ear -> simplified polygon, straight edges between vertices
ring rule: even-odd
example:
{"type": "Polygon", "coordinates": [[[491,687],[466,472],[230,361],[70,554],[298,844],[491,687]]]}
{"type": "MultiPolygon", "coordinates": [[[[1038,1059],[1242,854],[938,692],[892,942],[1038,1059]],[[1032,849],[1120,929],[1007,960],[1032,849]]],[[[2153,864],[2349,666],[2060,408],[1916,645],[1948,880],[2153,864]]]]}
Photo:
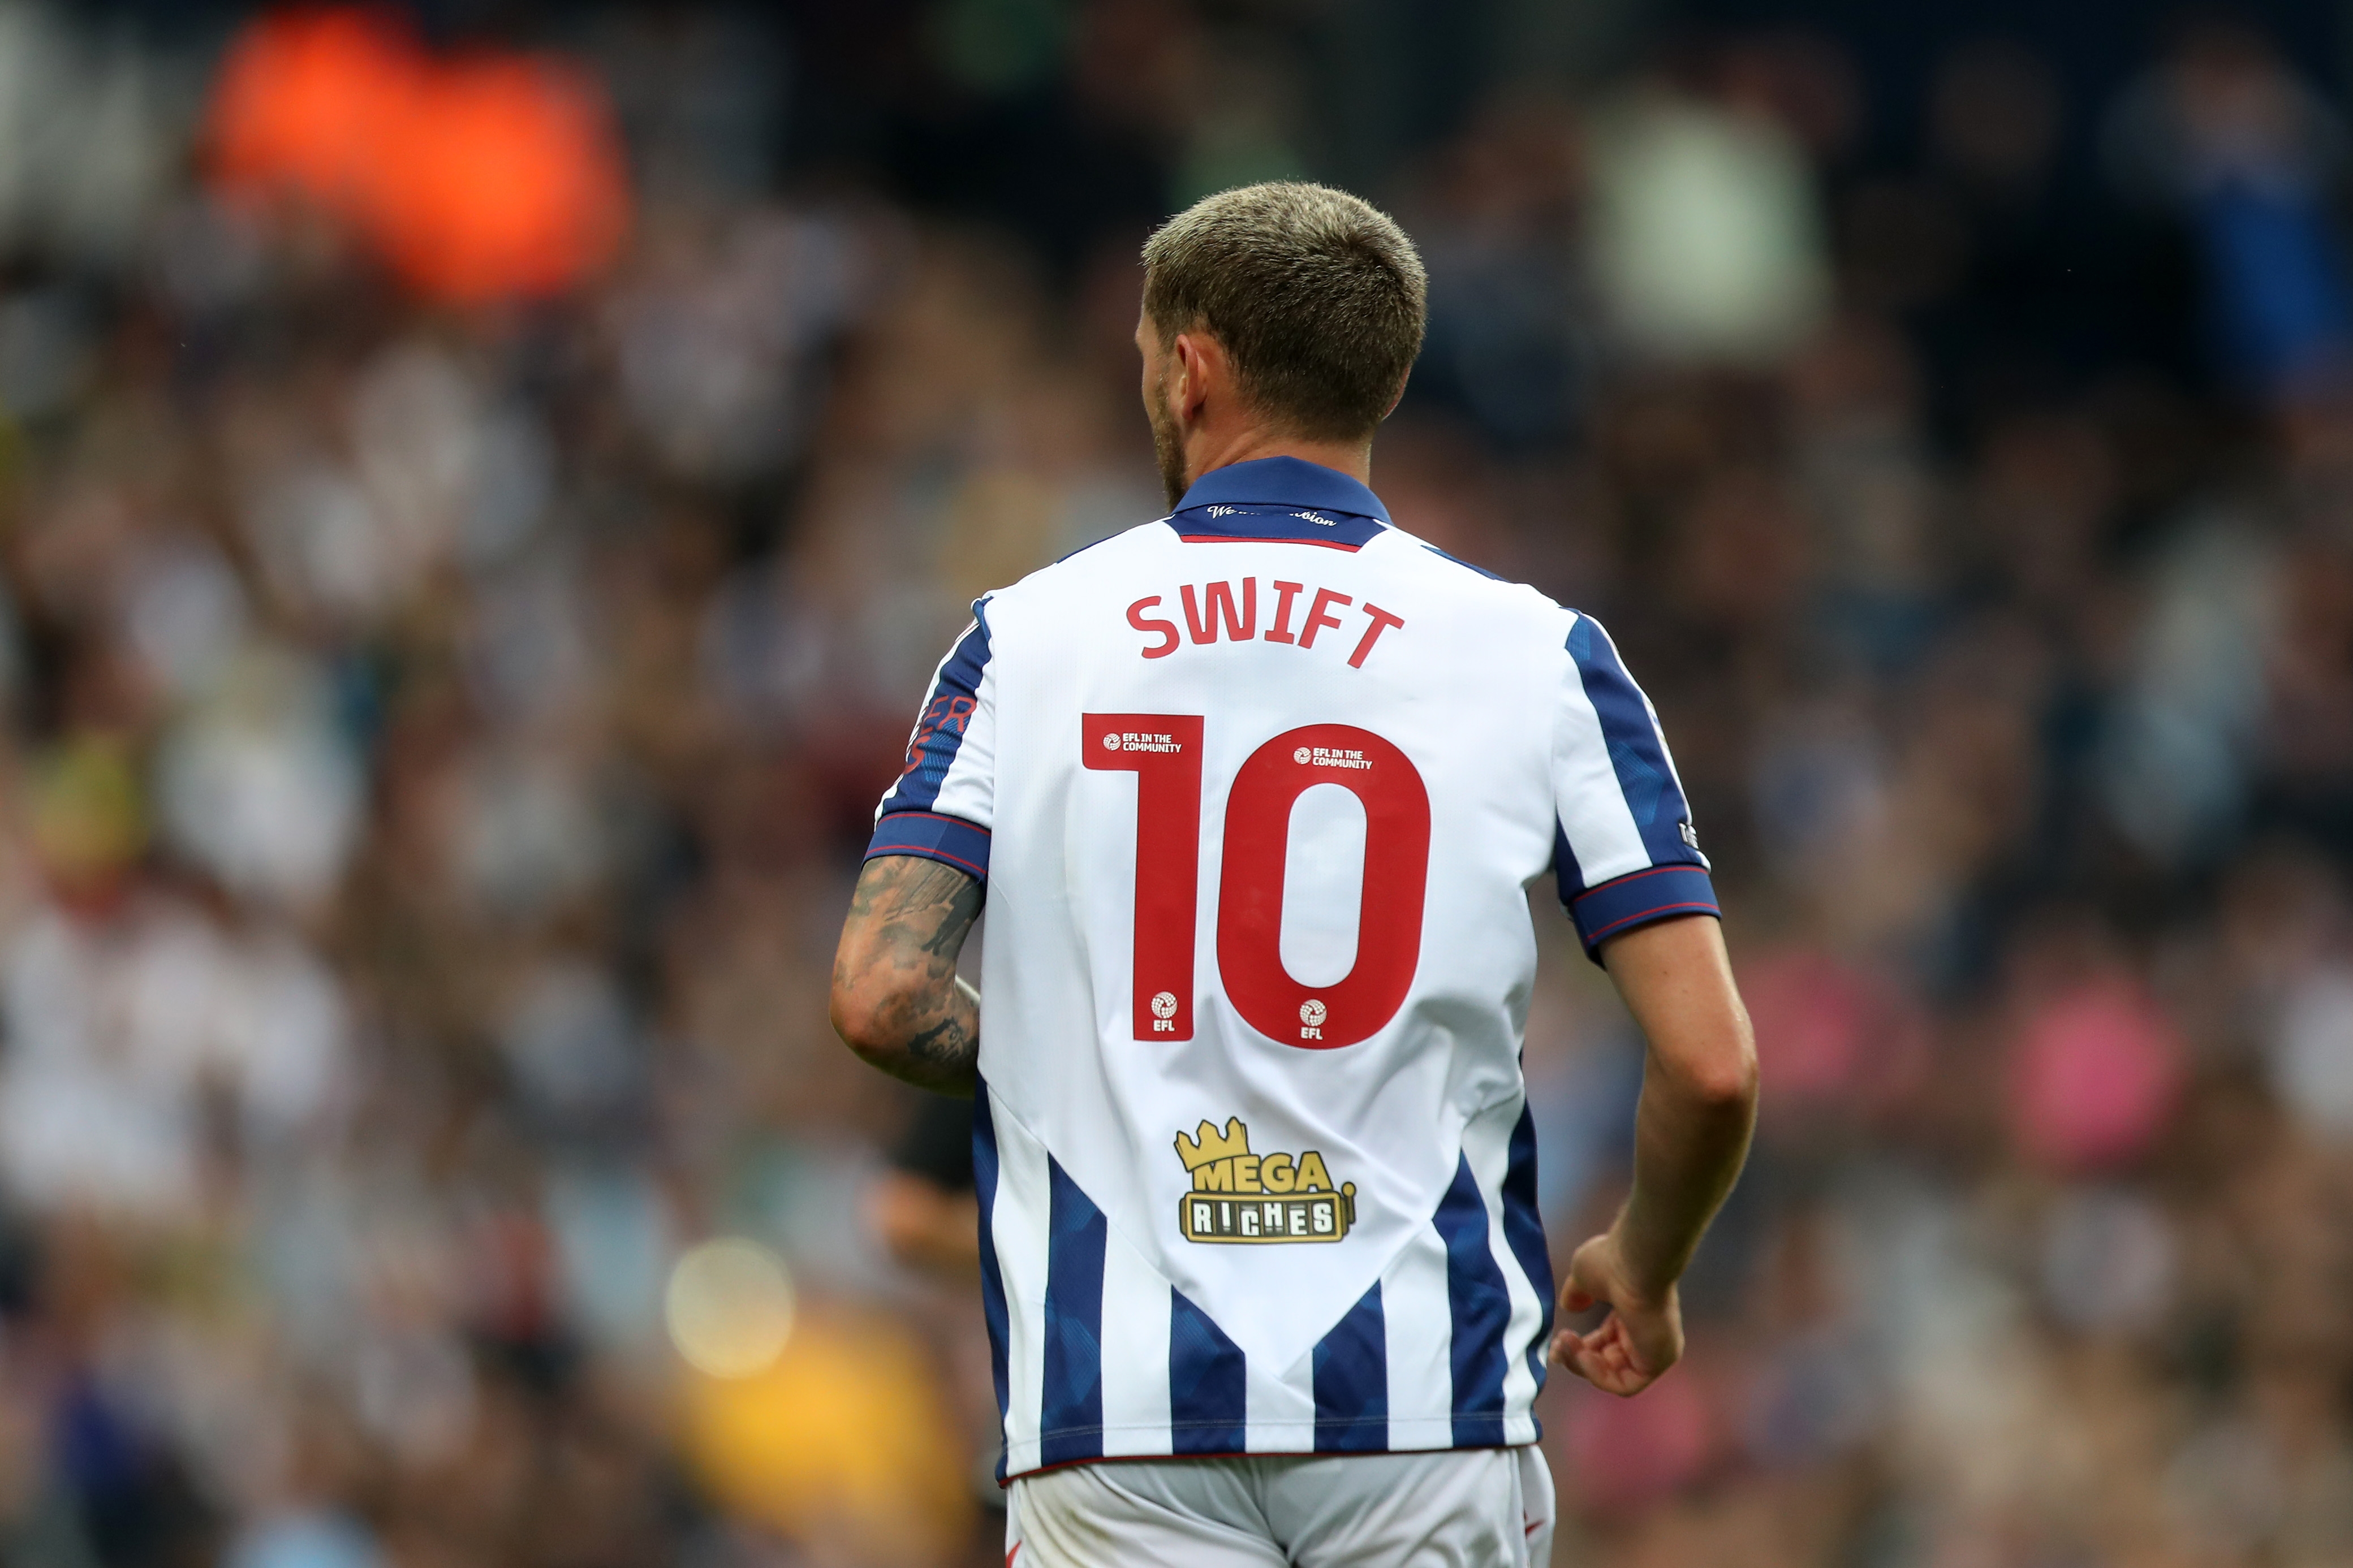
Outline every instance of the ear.
{"type": "Polygon", "coordinates": [[[1223,379],[1224,361],[1222,348],[1204,332],[1180,332],[1170,348],[1177,369],[1169,395],[1170,408],[1181,422],[1191,423],[1208,399],[1213,385],[1223,379]]]}

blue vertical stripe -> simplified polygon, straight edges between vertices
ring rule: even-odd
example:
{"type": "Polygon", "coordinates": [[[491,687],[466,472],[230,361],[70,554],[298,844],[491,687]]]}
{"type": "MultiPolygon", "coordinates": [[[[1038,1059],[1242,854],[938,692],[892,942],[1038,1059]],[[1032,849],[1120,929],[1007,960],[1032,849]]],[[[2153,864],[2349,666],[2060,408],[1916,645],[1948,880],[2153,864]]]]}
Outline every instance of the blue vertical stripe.
{"type": "Polygon", "coordinates": [[[1531,1108],[1525,1104],[1510,1139],[1508,1161],[1502,1191],[1502,1222],[1505,1238],[1522,1271],[1542,1304],[1538,1336],[1526,1354],[1539,1393],[1546,1381],[1548,1346],[1554,1325],[1554,1284],[1547,1243],[1537,1205],[1538,1180],[1535,1129],[1531,1108]]]}
{"type": "Polygon", "coordinates": [[[1040,1462],[1049,1466],[1100,1457],[1103,1414],[1101,1323],[1107,1224],[1100,1210],[1049,1155],[1050,1197],[1040,1417],[1040,1462]]]}
{"type": "Polygon", "coordinates": [[[1314,1447],[1317,1452],[1378,1452],[1388,1447],[1387,1343],[1380,1283],[1377,1281],[1313,1350],[1313,1383],[1316,1419],[1314,1447]]]}
{"type": "MultiPolygon", "coordinates": [[[[984,1079],[976,1085],[972,1138],[974,1177],[978,1213],[978,1233],[984,1314],[991,1347],[991,1365],[1001,1429],[1009,1406],[1008,1351],[1008,1316],[1005,1289],[993,1237],[993,1211],[998,1183],[999,1163],[988,1089],[984,1079]]],[[[995,1472],[1000,1484],[1006,1479],[1005,1452],[1001,1445],[995,1472]]]]}
{"type": "Polygon", "coordinates": [[[1674,777],[1659,732],[1641,693],[1628,674],[1606,632],[1592,618],[1579,615],[1566,643],[1578,668],[1584,690],[1598,717],[1619,786],[1641,836],[1652,864],[1678,863],[1704,864],[1683,838],[1680,826],[1689,819],[1689,805],[1674,777]]]}
{"type": "Polygon", "coordinates": [[[1504,1343],[1511,1310],[1507,1286],[1490,1246],[1489,1217],[1466,1156],[1459,1155],[1456,1176],[1439,1205],[1433,1222],[1446,1249],[1448,1294],[1451,1323],[1452,1440],[1456,1447],[1498,1446],[1504,1442],[1504,1384],[1507,1363],[1504,1343]]]}
{"type": "Polygon", "coordinates": [[[1247,1450],[1245,1354],[1205,1312],[1180,1291],[1170,1289],[1169,1376],[1172,1454],[1239,1455],[1247,1450]]]}
{"type": "Polygon", "coordinates": [[[877,816],[893,812],[931,809],[963,742],[970,721],[977,707],[979,687],[991,654],[987,597],[973,604],[975,620],[945,659],[910,740],[902,775],[884,797],[877,816]]]}

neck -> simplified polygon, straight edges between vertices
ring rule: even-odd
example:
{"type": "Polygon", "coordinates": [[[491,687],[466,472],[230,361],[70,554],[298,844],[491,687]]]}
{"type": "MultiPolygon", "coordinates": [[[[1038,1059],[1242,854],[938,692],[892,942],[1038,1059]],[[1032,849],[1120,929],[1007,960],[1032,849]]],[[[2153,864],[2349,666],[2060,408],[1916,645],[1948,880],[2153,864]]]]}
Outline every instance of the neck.
{"type": "Polygon", "coordinates": [[[1316,441],[1263,429],[1249,429],[1220,437],[1197,437],[1187,455],[1187,484],[1197,481],[1207,473],[1239,463],[1286,456],[1335,469],[1370,486],[1371,441],[1316,441]]]}

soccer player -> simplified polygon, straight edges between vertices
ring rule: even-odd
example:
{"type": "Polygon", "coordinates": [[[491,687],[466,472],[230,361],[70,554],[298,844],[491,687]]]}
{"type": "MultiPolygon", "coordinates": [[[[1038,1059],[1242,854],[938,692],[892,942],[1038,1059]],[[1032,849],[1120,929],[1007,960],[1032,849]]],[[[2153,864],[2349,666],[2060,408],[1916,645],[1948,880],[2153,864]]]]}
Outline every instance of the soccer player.
{"type": "Polygon", "coordinates": [[[1449,557],[1394,523],[1369,485],[1372,437],[1400,395],[1425,328],[1425,273],[1407,236],[1363,201],[1318,185],[1271,183],[1213,195],[1158,229],[1145,247],[1143,390],[1171,511],[985,596],[944,662],[879,817],[836,960],[834,1026],[866,1060],[927,1089],[972,1097],[983,1288],[1005,1429],[1009,1562],[1020,1568],[1545,1563],[1554,1512],[1532,1407],[1550,1359],[1613,1394],[1637,1394],[1682,1354],[1676,1281],[1743,1162],[1754,1113],[1754,1049],[1724,952],[1707,867],[1656,717],[1594,621],[1449,557]],[[1574,1254],[1560,1306],[1609,1309],[1597,1330],[1557,1332],[1519,1051],[1536,956],[1525,889],[1546,870],[1648,1039],[1631,1194],[1612,1226],[1574,1254]],[[986,898],[990,916],[979,993],[955,977],[957,953],[986,898]]]}

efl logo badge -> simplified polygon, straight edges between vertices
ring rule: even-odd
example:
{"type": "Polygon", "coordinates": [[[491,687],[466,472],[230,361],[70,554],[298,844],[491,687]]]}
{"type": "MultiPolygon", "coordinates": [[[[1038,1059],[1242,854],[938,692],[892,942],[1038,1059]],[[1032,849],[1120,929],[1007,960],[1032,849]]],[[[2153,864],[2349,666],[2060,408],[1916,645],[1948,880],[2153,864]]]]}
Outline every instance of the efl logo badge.
{"type": "Polygon", "coordinates": [[[1176,1152],[1192,1178],[1192,1190],[1179,1200],[1180,1232],[1189,1240],[1199,1243],[1337,1242],[1355,1222],[1355,1183],[1334,1185],[1320,1152],[1251,1154],[1246,1127],[1233,1116],[1221,1133],[1205,1119],[1195,1135],[1176,1134],[1176,1152]]]}

